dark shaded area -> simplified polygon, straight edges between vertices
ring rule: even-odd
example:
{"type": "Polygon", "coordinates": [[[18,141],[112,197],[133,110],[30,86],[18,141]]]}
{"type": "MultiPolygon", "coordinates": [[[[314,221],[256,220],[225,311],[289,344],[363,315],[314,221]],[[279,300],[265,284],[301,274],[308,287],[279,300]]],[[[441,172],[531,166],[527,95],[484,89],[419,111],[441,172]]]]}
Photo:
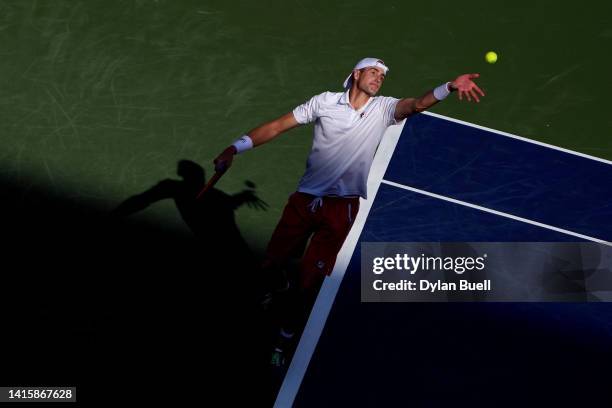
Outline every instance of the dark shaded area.
{"type": "MultiPolygon", "coordinates": [[[[206,402],[219,398],[229,405],[245,398],[254,406],[270,405],[271,392],[267,367],[269,355],[269,322],[254,302],[259,254],[250,254],[245,246],[210,245],[211,239],[168,232],[162,226],[111,216],[102,208],[84,200],[70,199],[70,191],[50,190],[31,181],[28,186],[4,179],[0,181],[1,216],[4,236],[1,308],[3,326],[0,383],[7,385],[76,385],[79,403],[115,404],[120,398],[130,402],[206,402]]],[[[213,197],[231,197],[217,190],[213,197]]]]}

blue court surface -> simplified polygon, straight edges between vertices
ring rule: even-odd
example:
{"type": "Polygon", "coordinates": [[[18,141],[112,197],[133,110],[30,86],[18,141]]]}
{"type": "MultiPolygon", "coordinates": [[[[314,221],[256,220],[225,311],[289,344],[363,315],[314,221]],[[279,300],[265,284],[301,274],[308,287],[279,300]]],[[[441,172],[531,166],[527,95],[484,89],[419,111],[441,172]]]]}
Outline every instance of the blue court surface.
{"type": "Polygon", "coordinates": [[[380,146],[369,178],[368,200],[363,201],[360,213],[341,251],[333,273],[325,281],[278,396],[275,406],[320,407],[473,406],[553,406],[610,402],[612,374],[612,303],[360,303],[360,243],[365,242],[612,242],[612,162],[429,113],[417,115],[389,129],[380,146]]]}

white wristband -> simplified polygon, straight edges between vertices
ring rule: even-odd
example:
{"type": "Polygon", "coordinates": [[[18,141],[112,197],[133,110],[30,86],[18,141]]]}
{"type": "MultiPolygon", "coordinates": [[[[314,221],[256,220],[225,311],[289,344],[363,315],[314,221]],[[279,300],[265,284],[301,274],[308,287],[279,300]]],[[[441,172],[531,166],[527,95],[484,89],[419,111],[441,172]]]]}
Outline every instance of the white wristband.
{"type": "Polygon", "coordinates": [[[236,149],[238,154],[253,148],[253,143],[251,138],[247,135],[244,135],[238,139],[232,144],[236,149]]]}
{"type": "Polygon", "coordinates": [[[448,82],[434,89],[433,93],[435,98],[439,101],[443,100],[450,95],[451,91],[449,86],[451,82],[448,82]]]}

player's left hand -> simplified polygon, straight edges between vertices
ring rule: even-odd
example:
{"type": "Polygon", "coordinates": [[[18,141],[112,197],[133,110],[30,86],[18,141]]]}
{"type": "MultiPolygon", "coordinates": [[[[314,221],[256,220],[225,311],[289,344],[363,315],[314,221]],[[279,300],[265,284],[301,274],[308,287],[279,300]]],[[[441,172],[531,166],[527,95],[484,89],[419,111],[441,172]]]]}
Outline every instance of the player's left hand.
{"type": "Polygon", "coordinates": [[[485,96],[484,92],[473,82],[473,79],[479,78],[480,74],[474,73],[476,74],[465,74],[458,77],[450,83],[452,88],[458,91],[459,100],[462,100],[464,95],[471,102],[473,97],[477,102],[481,102],[478,96],[478,92],[481,96],[485,96]]]}

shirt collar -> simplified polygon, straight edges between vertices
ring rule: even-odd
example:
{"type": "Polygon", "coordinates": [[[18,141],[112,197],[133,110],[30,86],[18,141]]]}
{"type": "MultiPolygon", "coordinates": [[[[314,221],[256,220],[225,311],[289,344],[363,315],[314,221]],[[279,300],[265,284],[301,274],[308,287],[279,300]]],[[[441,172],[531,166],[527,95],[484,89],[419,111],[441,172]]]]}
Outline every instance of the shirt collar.
{"type": "MultiPolygon", "coordinates": [[[[349,93],[350,89],[347,89],[341,96],[338,102],[340,104],[347,105],[352,108],[355,109],[350,104],[349,93]]],[[[363,111],[370,103],[373,99],[375,97],[369,97],[367,102],[366,103],[359,111],[363,111]]]]}
{"type": "Polygon", "coordinates": [[[341,96],[339,100],[339,102],[340,104],[349,105],[349,90],[351,89],[347,89],[341,96]]]}

